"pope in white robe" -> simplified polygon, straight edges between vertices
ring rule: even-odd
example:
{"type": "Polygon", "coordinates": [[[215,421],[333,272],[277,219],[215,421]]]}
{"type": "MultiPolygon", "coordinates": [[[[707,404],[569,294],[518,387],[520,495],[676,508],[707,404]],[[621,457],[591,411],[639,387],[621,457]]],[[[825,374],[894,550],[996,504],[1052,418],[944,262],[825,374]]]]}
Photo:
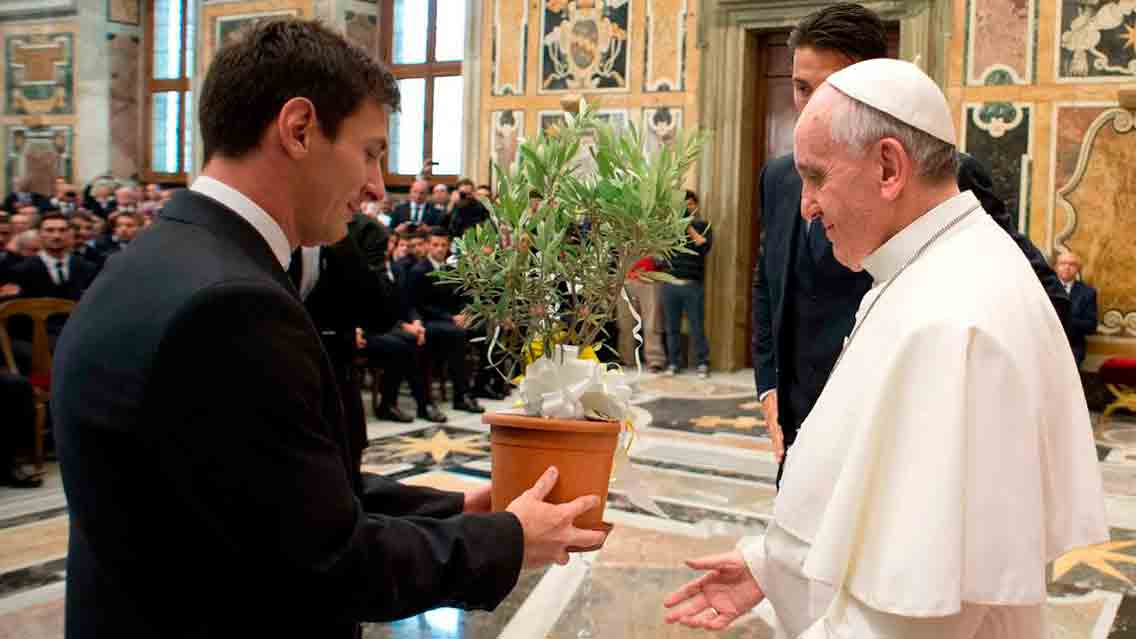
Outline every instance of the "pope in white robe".
{"type": "Polygon", "coordinates": [[[687,562],[707,572],[667,598],[668,621],[720,630],[767,597],[786,637],[925,638],[1028,639],[1045,637],[1046,564],[1072,548],[1107,541],[1101,482],[1087,407],[1069,343],[1051,304],[1021,252],[983,210],[971,192],[958,193],[951,169],[934,166],[936,139],[954,150],[954,125],[945,97],[932,80],[911,64],[894,60],[869,60],[834,73],[803,110],[795,135],[795,158],[803,179],[802,214],[813,223],[822,223],[842,264],[867,270],[875,282],[861,303],[852,333],[818,401],[789,452],[782,486],[766,536],[734,552],[687,562]]]}

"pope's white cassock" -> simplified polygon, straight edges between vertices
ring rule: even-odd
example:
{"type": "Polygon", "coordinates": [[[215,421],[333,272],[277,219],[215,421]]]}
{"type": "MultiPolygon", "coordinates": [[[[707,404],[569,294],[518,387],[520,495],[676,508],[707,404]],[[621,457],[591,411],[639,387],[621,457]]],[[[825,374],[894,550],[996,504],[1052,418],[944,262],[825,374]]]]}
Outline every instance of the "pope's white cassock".
{"type": "Polygon", "coordinates": [[[742,547],[746,562],[772,604],[787,636],[793,637],[1032,639],[1046,637],[1042,607],[1046,599],[1046,563],[1072,548],[1108,540],[1100,476],[1086,403],[1068,340],[1046,294],[1016,244],[984,213],[974,195],[967,191],[938,205],[890,239],[862,262],[875,281],[859,307],[855,333],[789,453],[782,487],[766,537],[742,547]],[[932,242],[934,236],[970,209],[970,213],[932,242]],[[896,277],[903,266],[930,240],[926,250],[896,277]]]}

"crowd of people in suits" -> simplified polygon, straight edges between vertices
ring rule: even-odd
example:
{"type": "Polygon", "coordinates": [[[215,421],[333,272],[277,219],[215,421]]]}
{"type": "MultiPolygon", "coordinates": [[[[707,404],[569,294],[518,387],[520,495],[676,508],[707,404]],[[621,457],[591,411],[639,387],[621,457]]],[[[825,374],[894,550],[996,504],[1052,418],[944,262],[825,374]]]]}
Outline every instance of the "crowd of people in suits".
{"type": "MultiPolygon", "coordinates": [[[[149,224],[172,192],[156,184],[131,184],[106,176],[97,177],[81,191],[61,177],[55,179],[52,195],[36,192],[34,176],[22,176],[14,179],[12,192],[4,198],[0,212],[0,303],[19,298],[52,298],[78,301],[97,276],[109,258],[121,251],[149,224]]],[[[27,376],[8,371],[6,367],[0,375],[0,415],[12,416],[11,426],[0,430],[0,483],[16,487],[38,487],[43,480],[13,463],[16,451],[25,446],[32,433],[30,425],[34,417],[33,392],[27,376]]],[[[27,373],[31,360],[32,325],[26,318],[15,317],[7,325],[17,369],[27,373]]],[[[63,318],[52,318],[47,324],[49,341],[53,344],[62,330],[63,318]]]]}

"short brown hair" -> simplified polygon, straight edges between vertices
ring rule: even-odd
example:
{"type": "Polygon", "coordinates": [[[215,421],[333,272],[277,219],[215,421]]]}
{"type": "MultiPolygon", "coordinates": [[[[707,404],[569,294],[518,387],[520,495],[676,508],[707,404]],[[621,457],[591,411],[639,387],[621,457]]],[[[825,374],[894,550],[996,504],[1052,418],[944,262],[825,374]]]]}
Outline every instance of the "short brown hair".
{"type": "Polygon", "coordinates": [[[315,105],[320,130],[333,141],[342,122],[368,98],[397,110],[400,102],[398,86],[392,74],[368,53],[332,30],[315,21],[292,18],[260,20],[242,29],[235,38],[220,49],[212,61],[201,91],[199,118],[205,162],[217,154],[238,159],[257,147],[265,131],[287,101],[297,97],[307,98],[315,105]]]}
{"type": "Polygon", "coordinates": [[[41,217],[36,226],[37,229],[42,229],[45,222],[54,220],[63,221],[70,229],[70,224],[66,216],[57,211],[54,211],[46,213],[41,217]]]}
{"type": "Polygon", "coordinates": [[[474,187],[475,183],[470,178],[462,177],[455,182],[454,188],[459,189],[463,186],[467,186],[474,187]]]}
{"type": "Polygon", "coordinates": [[[887,38],[885,26],[875,12],[856,3],[840,3],[817,11],[803,18],[791,32],[787,45],[792,50],[802,47],[831,51],[842,54],[856,62],[887,57],[887,38]]]}

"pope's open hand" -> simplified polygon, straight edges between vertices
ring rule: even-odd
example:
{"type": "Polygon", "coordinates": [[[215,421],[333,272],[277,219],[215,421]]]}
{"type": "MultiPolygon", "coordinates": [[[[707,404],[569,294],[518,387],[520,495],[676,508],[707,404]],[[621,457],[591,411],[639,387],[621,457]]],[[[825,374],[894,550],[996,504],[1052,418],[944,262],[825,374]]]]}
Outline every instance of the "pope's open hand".
{"type": "Polygon", "coordinates": [[[572,523],[576,518],[599,505],[600,499],[594,495],[582,496],[568,503],[555,505],[544,501],[557,481],[559,471],[554,467],[549,467],[533,486],[512,502],[507,509],[520,520],[524,533],[524,568],[533,568],[543,566],[554,561],[560,565],[568,564],[568,547],[585,548],[597,546],[603,543],[607,533],[576,528],[572,523]]]}
{"type": "Polygon", "coordinates": [[[721,630],[762,601],[765,595],[750,572],[740,551],[726,553],[689,560],[685,563],[692,569],[709,571],[672,593],[664,600],[664,606],[672,610],[665,617],[666,623],[671,624],[677,622],[690,627],[714,630],[721,630]]]}

